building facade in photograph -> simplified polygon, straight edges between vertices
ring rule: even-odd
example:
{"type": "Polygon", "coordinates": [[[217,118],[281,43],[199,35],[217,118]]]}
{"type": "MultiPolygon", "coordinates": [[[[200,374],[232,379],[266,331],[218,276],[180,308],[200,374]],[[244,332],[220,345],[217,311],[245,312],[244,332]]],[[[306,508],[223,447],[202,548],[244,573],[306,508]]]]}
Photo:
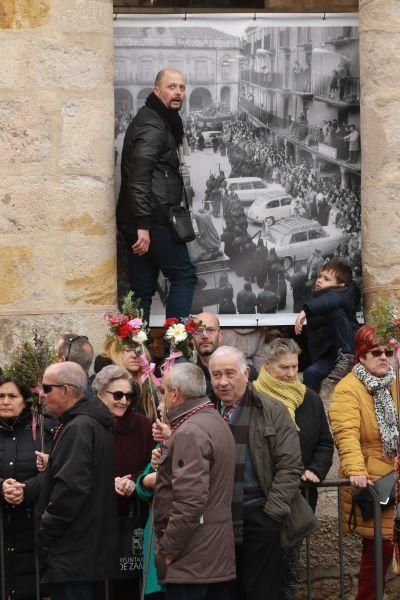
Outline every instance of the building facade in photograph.
{"type": "Polygon", "coordinates": [[[156,73],[166,66],[173,66],[184,73],[186,80],[186,100],[183,108],[183,112],[200,111],[212,104],[222,105],[228,110],[237,110],[238,102],[239,56],[239,38],[210,27],[183,27],[114,27],[116,57],[115,68],[115,91],[116,111],[136,113],[152,90],[156,73]]]}
{"type": "Polygon", "coordinates": [[[353,26],[333,27],[263,27],[255,26],[247,29],[242,48],[243,55],[240,77],[240,106],[257,127],[270,129],[284,144],[287,157],[293,156],[293,160],[297,163],[305,158],[312,161],[315,171],[321,176],[340,176],[342,189],[358,189],[360,185],[360,152],[349,154],[349,149],[360,145],[359,135],[360,115],[359,51],[358,28],[353,26]],[[352,143],[348,137],[352,131],[352,143]]]}

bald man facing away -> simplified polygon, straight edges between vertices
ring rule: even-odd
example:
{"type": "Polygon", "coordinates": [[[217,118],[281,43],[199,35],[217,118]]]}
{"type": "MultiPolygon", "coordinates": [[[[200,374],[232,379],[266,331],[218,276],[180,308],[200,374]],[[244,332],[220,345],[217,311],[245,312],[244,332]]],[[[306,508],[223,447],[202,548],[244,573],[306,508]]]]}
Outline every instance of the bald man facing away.
{"type": "Polygon", "coordinates": [[[195,269],[191,261],[186,244],[177,241],[173,235],[169,213],[171,207],[181,205],[184,189],[180,166],[181,148],[184,136],[183,124],[179,112],[185,97],[185,82],[182,73],[172,68],[165,68],[157,74],[153,91],[148,97],[144,106],[139,110],[126,132],[121,159],[121,185],[117,208],[117,220],[118,228],[127,243],[129,276],[131,288],[140,300],[145,320],[149,322],[151,304],[160,270],[171,283],[166,303],[166,317],[186,317],[190,313],[194,289],[197,281],[195,269]]]}
{"type": "Polygon", "coordinates": [[[87,375],[78,364],[71,362],[62,362],[49,366],[44,373],[42,385],[46,410],[59,419],[60,425],[55,435],[37,507],[38,523],[38,551],[43,581],[50,586],[52,600],[94,600],[94,581],[107,579],[111,575],[115,550],[117,517],[114,487],[114,457],[111,414],[102,402],[96,398],[87,399],[84,395],[87,383],[87,375]]]}

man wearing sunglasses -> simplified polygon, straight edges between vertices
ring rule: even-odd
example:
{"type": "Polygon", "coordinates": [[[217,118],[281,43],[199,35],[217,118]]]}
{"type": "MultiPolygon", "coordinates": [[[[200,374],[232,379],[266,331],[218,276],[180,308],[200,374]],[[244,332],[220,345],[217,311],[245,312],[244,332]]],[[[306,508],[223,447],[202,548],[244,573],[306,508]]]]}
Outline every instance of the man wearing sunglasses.
{"type": "Polygon", "coordinates": [[[108,579],[112,569],[111,559],[116,541],[115,524],[117,520],[114,487],[114,473],[112,429],[112,417],[105,405],[97,398],[85,398],[87,378],[82,368],[74,362],[64,362],[50,365],[44,373],[42,385],[45,406],[48,412],[59,418],[60,425],[55,435],[54,442],[50,455],[37,508],[38,520],[38,551],[43,577],[42,581],[50,586],[52,600],[92,600],[94,596],[94,581],[108,579]]]}

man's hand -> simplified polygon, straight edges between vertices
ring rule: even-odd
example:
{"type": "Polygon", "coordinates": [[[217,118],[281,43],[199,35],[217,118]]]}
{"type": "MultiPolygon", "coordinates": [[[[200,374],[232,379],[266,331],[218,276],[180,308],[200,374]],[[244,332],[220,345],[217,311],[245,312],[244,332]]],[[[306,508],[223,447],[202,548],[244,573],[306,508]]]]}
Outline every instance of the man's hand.
{"type": "Polygon", "coordinates": [[[171,435],[171,429],[168,424],[164,423],[163,424],[158,418],[154,424],[153,422],[152,431],[153,438],[156,442],[160,443],[168,439],[171,435]]]}
{"type": "Polygon", "coordinates": [[[132,252],[140,256],[144,255],[148,251],[150,244],[150,239],[149,230],[139,229],[138,228],[137,233],[138,240],[132,246],[132,252]]]}
{"type": "Polygon", "coordinates": [[[319,483],[320,481],[319,477],[314,473],[308,469],[307,468],[301,477],[302,480],[306,482],[306,481],[314,483],[319,483]]]}
{"type": "Polygon", "coordinates": [[[294,326],[296,335],[300,335],[306,318],[306,314],[303,309],[299,314],[297,318],[294,326]]]}
{"type": "Polygon", "coordinates": [[[49,456],[50,455],[43,452],[35,451],[36,457],[36,465],[39,472],[44,472],[46,469],[48,461],[49,456]]]}
{"type": "Polygon", "coordinates": [[[2,493],[4,498],[8,503],[13,505],[17,505],[23,502],[24,498],[24,490],[25,484],[16,481],[15,479],[10,478],[3,481],[2,487],[2,493]]]}

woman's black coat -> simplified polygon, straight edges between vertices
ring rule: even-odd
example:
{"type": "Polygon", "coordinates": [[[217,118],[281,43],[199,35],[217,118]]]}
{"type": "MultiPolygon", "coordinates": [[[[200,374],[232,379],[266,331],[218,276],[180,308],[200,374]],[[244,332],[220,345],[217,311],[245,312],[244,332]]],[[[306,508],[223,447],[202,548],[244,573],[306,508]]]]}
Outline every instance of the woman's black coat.
{"type": "MultiPolygon", "coordinates": [[[[34,507],[39,495],[43,477],[37,470],[35,450],[41,450],[39,429],[36,425],[36,441],[32,437],[32,412],[27,408],[15,419],[0,420],[0,487],[5,479],[11,478],[25,484],[24,493],[24,501],[19,505],[14,506],[7,503],[1,495],[1,506],[3,515],[6,583],[7,598],[25,599],[34,598],[35,582],[34,525],[34,507]]],[[[57,425],[54,419],[45,417],[45,451],[49,452],[55,430],[57,425]]]]}
{"type": "MultiPolygon", "coordinates": [[[[303,403],[295,412],[295,420],[299,430],[299,434],[302,458],[305,469],[311,471],[317,475],[321,481],[325,479],[332,464],[334,445],[330,431],[324,407],[321,399],[317,393],[311,389],[307,388],[303,403]]],[[[317,489],[312,487],[309,491],[309,503],[315,512],[317,502],[317,489]]]]}

